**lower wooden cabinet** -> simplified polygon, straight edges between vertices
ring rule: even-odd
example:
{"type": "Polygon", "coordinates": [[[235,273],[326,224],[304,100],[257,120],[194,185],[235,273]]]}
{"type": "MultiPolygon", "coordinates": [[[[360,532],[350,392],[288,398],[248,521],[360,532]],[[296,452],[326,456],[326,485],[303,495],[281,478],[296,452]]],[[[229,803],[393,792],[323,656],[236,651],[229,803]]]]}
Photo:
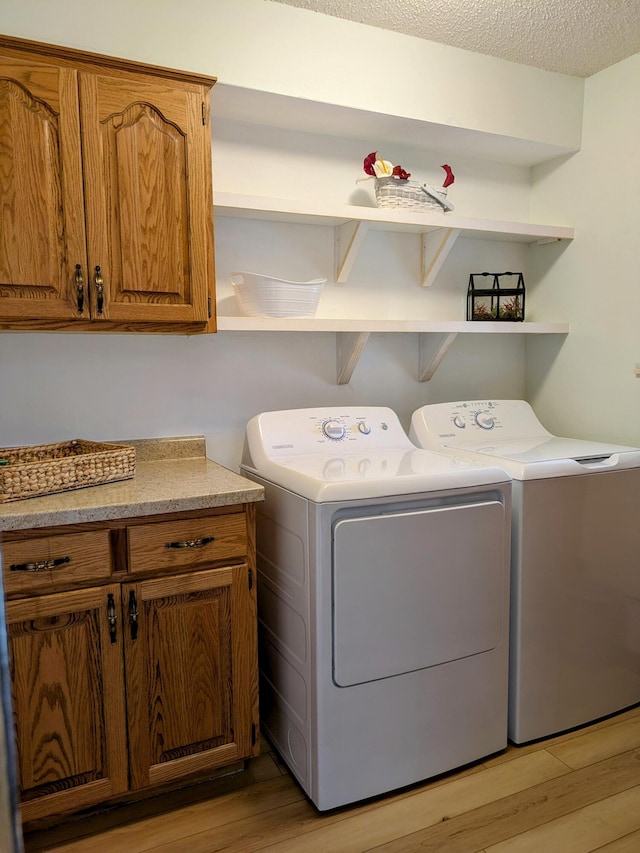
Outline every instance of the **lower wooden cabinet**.
{"type": "Polygon", "coordinates": [[[86,526],[95,537],[99,524],[66,528],[65,535],[55,536],[52,531],[9,534],[3,545],[7,616],[22,819],[27,822],[79,809],[148,788],[162,786],[231,765],[258,753],[257,641],[253,505],[244,506],[231,513],[187,514],[108,523],[113,570],[103,582],[99,570],[95,586],[64,591],[65,583],[79,584],[84,550],[66,553],[86,526]],[[158,550],[158,563],[141,559],[140,537],[148,536],[158,550]],[[177,568],[165,567],[163,549],[176,555],[177,568]],[[29,558],[30,545],[39,559],[46,541],[47,560],[29,558]],[[130,571],[131,543],[135,554],[138,571],[130,571]],[[34,592],[28,595],[29,578],[33,578],[34,592]],[[51,594],[43,594],[47,577],[51,594]],[[165,531],[171,536],[160,546],[165,531]]]}
{"type": "Polygon", "coordinates": [[[252,583],[246,564],[122,585],[122,607],[124,614],[125,674],[129,728],[131,785],[134,789],[173,781],[193,772],[229,764],[252,754],[257,735],[252,723],[252,683],[253,661],[246,641],[253,633],[252,583]]]}
{"type": "Polygon", "coordinates": [[[120,597],[119,584],[8,602],[6,608],[11,664],[13,711],[18,757],[18,774],[23,819],[28,820],[87,806],[128,790],[127,741],[122,643],[111,639],[109,617],[120,597]]]}

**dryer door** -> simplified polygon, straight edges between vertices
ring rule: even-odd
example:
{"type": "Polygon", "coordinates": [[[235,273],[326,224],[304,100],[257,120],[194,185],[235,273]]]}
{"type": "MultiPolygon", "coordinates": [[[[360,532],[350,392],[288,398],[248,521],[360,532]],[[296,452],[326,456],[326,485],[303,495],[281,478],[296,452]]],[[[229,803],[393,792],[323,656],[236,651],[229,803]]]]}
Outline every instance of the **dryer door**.
{"type": "Polygon", "coordinates": [[[505,508],[498,500],[384,513],[381,506],[378,514],[340,518],[333,526],[333,677],[336,684],[344,687],[399,675],[488,651],[499,644],[506,629],[505,598],[508,594],[508,548],[504,546],[509,527],[505,508]]]}

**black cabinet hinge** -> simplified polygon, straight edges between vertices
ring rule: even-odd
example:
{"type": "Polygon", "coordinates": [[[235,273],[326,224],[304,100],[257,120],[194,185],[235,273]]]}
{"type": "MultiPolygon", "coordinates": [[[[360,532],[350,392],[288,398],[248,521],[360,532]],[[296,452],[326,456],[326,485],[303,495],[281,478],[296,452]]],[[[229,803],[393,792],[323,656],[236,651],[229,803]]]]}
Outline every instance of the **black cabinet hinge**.
{"type": "Polygon", "coordinates": [[[252,568],[248,568],[248,587],[250,591],[253,587],[253,570],[252,568]]]}
{"type": "Polygon", "coordinates": [[[257,732],[255,723],[252,723],[251,730],[251,743],[254,747],[257,741],[257,732]]]}
{"type": "Polygon", "coordinates": [[[208,318],[211,319],[212,315],[212,298],[208,296],[208,303],[207,301],[208,309],[208,318]]]}

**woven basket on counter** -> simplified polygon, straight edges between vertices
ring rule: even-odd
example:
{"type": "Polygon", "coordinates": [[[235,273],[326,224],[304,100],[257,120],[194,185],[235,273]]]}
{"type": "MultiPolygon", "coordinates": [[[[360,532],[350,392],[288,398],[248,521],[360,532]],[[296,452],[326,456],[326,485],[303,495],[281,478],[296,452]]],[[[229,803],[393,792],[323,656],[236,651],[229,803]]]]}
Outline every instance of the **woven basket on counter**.
{"type": "Polygon", "coordinates": [[[135,447],[77,439],[54,444],[20,447],[0,448],[0,503],[50,494],[132,478],[135,473],[135,447]]]}
{"type": "MultiPolygon", "coordinates": [[[[443,207],[421,189],[422,184],[418,181],[402,180],[393,177],[375,178],[375,193],[376,203],[379,208],[395,208],[412,209],[418,211],[443,211],[443,207]]],[[[447,195],[447,190],[443,188],[430,187],[430,189],[444,199],[447,195]]]]}

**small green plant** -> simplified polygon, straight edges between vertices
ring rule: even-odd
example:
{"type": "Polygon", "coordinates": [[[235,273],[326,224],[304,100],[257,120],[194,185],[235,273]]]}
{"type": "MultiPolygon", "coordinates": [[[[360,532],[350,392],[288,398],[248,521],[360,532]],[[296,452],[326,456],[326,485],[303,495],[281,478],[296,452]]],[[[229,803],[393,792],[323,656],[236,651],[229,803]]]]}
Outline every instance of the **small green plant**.
{"type": "Polygon", "coordinates": [[[493,308],[489,308],[483,304],[478,304],[474,306],[473,320],[489,320],[496,319],[496,310],[493,308]]]}
{"type": "Polygon", "coordinates": [[[499,317],[502,319],[506,319],[517,320],[522,318],[522,310],[519,297],[515,295],[512,299],[506,300],[500,309],[499,317]]]}

